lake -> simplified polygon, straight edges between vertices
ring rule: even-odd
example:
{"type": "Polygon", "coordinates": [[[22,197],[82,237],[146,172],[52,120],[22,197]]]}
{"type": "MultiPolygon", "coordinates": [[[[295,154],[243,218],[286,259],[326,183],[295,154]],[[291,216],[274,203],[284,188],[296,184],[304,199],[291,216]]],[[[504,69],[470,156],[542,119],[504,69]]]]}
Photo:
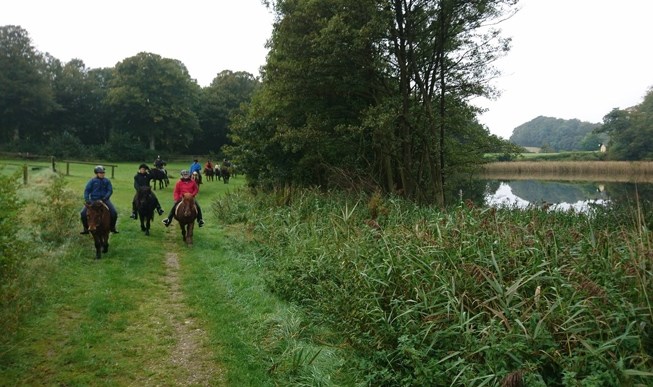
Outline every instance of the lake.
{"type": "Polygon", "coordinates": [[[552,209],[565,210],[573,209],[577,211],[585,212],[593,205],[600,205],[605,206],[615,202],[622,201],[649,200],[653,197],[653,184],[646,182],[595,181],[571,180],[544,180],[535,178],[529,179],[494,179],[480,179],[484,191],[482,195],[484,204],[492,207],[505,206],[524,208],[531,205],[541,206],[545,205],[552,209]]]}

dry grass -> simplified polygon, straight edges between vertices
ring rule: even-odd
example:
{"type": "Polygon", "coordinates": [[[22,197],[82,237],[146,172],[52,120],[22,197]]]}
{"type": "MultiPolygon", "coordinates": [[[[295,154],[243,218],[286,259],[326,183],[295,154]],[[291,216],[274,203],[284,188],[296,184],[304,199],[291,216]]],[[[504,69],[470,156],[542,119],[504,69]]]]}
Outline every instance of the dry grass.
{"type": "Polygon", "coordinates": [[[482,177],[489,178],[530,179],[536,177],[540,179],[571,180],[591,180],[607,182],[634,182],[653,183],[653,162],[641,161],[632,162],[624,161],[518,161],[514,162],[502,162],[488,163],[483,166],[482,177]]]}

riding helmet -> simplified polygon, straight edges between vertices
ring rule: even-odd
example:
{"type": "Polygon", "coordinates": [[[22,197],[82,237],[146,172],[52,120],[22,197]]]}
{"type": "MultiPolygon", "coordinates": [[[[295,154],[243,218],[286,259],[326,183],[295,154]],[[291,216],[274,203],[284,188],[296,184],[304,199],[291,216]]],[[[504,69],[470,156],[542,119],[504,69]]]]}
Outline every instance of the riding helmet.
{"type": "Polygon", "coordinates": [[[144,163],[140,165],[138,169],[144,168],[145,170],[149,170],[149,167],[145,164],[144,163]]]}
{"type": "Polygon", "coordinates": [[[187,170],[182,170],[181,172],[181,176],[184,177],[189,177],[190,175],[189,171],[187,170]]]}
{"type": "Polygon", "coordinates": [[[96,173],[96,174],[101,172],[105,172],[105,168],[103,166],[99,165],[94,168],[94,173],[96,173]]]}

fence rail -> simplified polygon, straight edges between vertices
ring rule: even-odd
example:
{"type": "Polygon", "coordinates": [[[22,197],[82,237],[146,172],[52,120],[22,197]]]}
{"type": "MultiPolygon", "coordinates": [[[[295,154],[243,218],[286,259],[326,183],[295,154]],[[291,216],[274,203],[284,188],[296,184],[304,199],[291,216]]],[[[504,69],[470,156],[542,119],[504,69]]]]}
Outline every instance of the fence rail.
{"type": "Polygon", "coordinates": [[[14,160],[19,159],[25,160],[24,164],[20,162],[11,162],[0,161],[0,165],[5,165],[16,166],[22,169],[23,183],[27,185],[29,170],[36,170],[50,167],[46,164],[41,163],[37,164],[38,160],[48,160],[53,173],[57,171],[57,162],[66,164],[66,176],[70,175],[70,164],[96,165],[100,164],[111,169],[111,178],[115,178],[115,169],[119,165],[111,164],[103,164],[96,162],[90,162],[70,160],[55,161],[55,156],[49,156],[37,155],[26,153],[14,153],[0,152],[0,157],[6,157],[14,160]]]}
{"type": "MultiPolygon", "coordinates": [[[[69,160],[64,160],[60,162],[66,163],[66,176],[70,175],[69,171],[70,169],[70,164],[77,164],[94,165],[98,165],[98,163],[90,162],[75,161],[69,160]]],[[[109,164],[102,164],[105,168],[107,167],[111,167],[111,177],[113,180],[114,176],[114,171],[118,166],[119,165],[109,164]]]]}

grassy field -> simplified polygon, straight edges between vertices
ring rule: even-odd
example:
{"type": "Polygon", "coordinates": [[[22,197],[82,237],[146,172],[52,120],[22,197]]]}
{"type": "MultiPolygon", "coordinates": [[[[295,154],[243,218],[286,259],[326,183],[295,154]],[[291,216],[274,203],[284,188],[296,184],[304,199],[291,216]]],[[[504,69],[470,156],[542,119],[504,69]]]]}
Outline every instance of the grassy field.
{"type": "MultiPolygon", "coordinates": [[[[119,234],[111,237],[110,253],[96,262],[90,237],[78,235],[82,187],[92,174],[92,165],[71,166],[70,176],[58,179],[45,170],[35,171],[23,188],[21,174],[8,176],[9,169],[0,169],[0,209],[6,220],[0,223],[2,292],[0,316],[5,334],[0,341],[0,385],[198,385],[255,386],[405,385],[508,386],[648,386],[653,379],[653,214],[646,198],[635,207],[597,209],[588,214],[552,212],[533,207],[525,210],[480,208],[465,202],[446,210],[416,205],[397,198],[304,190],[276,192],[255,196],[237,188],[243,180],[203,184],[199,195],[208,226],[197,230],[194,248],[184,247],[176,223],[167,229],[157,222],[150,238],[142,235],[136,222],[128,219],[136,164],[120,164],[116,170],[114,202],[120,211],[119,234]]],[[[157,192],[166,211],[171,203],[171,187],[157,192]]],[[[172,164],[173,173],[188,165],[172,164]]]]}
{"type": "MultiPolygon", "coordinates": [[[[311,346],[302,342],[302,318],[298,312],[265,291],[258,262],[229,234],[240,230],[224,229],[212,208],[216,199],[243,186],[244,177],[233,178],[228,185],[220,181],[202,183],[198,199],[205,213],[206,227],[195,229],[194,246],[190,249],[184,245],[176,222],[166,229],[157,215],[149,238],[140,231],[139,222],[129,219],[134,191],[132,184],[138,163],[118,163],[112,183],[114,188],[113,202],[119,211],[118,233],[111,236],[109,253],[95,261],[92,237],[82,235],[78,212],[82,207],[84,185],[93,174],[93,165],[71,164],[68,175],[58,179],[46,166],[30,165],[27,185],[23,187],[20,162],[0,161],[0,175],[17,186],[17,194],[24,207],[18,215],[16,238],[22,243],[12,247],[23,251],[10,270],[2,272],[1,316],[3,337],[0,341],[0,385],[213,385],[256,386],[284,384],[283,380],[301,378],[304,360],[295,353],[311,346]]],[[[156,192],[166,213],[172,204],[171,186],[156,192]]],[[[173,185],[180,170],[188,168],[189,164],[168,164],[173,185]]]]}

